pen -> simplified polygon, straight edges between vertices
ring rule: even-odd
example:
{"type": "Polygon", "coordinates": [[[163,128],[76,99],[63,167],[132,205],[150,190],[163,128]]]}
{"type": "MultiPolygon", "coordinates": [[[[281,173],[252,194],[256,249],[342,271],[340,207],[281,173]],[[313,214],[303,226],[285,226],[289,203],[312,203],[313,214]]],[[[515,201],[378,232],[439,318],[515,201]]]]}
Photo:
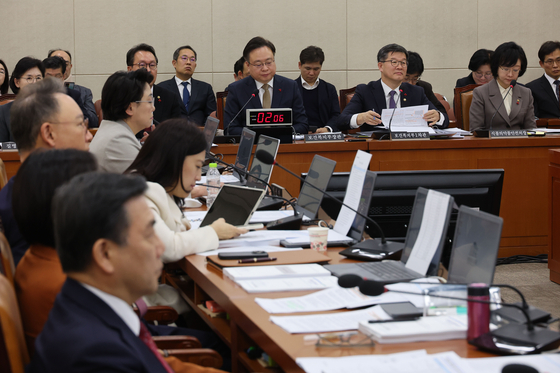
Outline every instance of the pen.
{"type": "Polygon", "coordinates": [[[251,258],[249,259],[242,259],[237,262],[240,263],[256,263],[272,261],[276,261],[278,259],[276,258],[251,258]]]}
{"type": "Polygon", "coordinates": [[[419,319],[419,317],[414,317],[416,318],[407,318],[399,319],[381,320],[370,320],[367,322],[371,324],[382,323],[398,322],[411,321],[415,321],[419,319]]]}

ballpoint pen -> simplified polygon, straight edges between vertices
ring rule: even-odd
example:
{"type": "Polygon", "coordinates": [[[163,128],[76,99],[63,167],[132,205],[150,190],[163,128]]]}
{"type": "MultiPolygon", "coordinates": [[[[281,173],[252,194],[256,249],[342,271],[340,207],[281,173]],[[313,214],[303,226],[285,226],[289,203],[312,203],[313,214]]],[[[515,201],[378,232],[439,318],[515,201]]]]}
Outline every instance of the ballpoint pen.
{"type": "Polygon", "coordinates": [[[264,262],[275,261],[278,259],[276,258],[250,258],[248,259],[242,259],[237,262],[240,263],[257,263],[264,262]]]}

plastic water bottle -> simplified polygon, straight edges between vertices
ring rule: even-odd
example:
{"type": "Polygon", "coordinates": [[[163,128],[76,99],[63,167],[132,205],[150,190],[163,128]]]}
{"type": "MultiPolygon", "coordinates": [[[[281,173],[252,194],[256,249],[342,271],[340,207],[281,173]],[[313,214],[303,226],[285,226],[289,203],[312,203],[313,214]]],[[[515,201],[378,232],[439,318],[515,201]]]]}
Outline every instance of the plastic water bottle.
{"type": "Polygon", "coordinates": [[[209,163],[209,169],[206,176],[207,185],[209,185],[207,188],[207,196],[206,205],[209,210],[215,200],[220,188],[220,174],[217,168],[217,163],[209,163]]]}

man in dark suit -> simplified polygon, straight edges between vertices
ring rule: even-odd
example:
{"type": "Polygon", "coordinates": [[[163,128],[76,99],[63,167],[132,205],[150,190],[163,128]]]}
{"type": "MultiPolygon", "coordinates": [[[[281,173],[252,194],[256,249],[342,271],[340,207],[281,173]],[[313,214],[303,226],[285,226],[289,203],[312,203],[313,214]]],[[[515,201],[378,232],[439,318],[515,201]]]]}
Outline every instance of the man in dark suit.
{"type": "Polygon", "coordinates": [[[301,72],[301,76],[295,80],[300,90],[309,125],[311,129],[316,128],[316,133],[333,132],[338,131],[336,123],[340,114],[340,106],[336,89],[333,85],[319,78],[323,62],[325,58],[324,53],[321,48],[314,46],[310,46],[301,51],[298,66],[301,72]]]}
{"type": "Polygon", "coordinates": [[[437,110],[426,96],[423,89],[403,82],[406,76],[408,52],[404,47],[396,44],[390,44],[381,48],[377,54],[378,66],[381,73],[381,79],[367,84],[361,84],[357,86],[355,94],[348,105],[344,109],[339,118],[338,127],[342,130],[361,127],[362,131],[370,131],[381,124],[381,110],[388,108],[396,108],[423,105],[428,105],[429,109],[422,118],[431,126],[435,125],[446,128],[449,122],[445,115],[437,110]]]}
{"type": "Polygon", "coordinates": [[[224,128],[228,135],[240,135],[246,122],[246,109],[275,108],[291,108],[293,112],[293,127],[296,132],[302,134],[308,134],[308,122],[299,89],[294,81],[276,74],[275,55],[275,46],[269,41],[261,37],[255,37],[246,44],[243,54],[251,76],[229,85],[224,116],[224,128]]]}
{"type": "Polygon", "coordinates": [[[178,48],[174,53],[172,63],[176,72],[176,76],[157,85],[175,93],[181,100],[190,120],[200,126],[204,125],[208,116],[216,110],[216,99],[211,85],[205,82],[193,79],[192,76],[194,74],[197,64],[197,54],[192,47],[187,45],[178,48]]]}
{"type": "Polygon", "coordinates": [[[142,68],[147,69],[153,76],[153,80],[150,85],[152,89],[155,109],[154,113],[154,123],[156,126],[163,121],[171,118],[186,117],[187,113],[180,100],[173,92],[153,84],[157,81],[157,75],[158,61],[155,50],[152,46],[142,43],[131,48],[127,53],[127,71],[133,71],[142,68]]]}
{"type": "Polygon", "coordinates": [[[537,118],[560,118],[560,104],[559,100],[560,94],[560,41],[546,41],[540,48],[538,53],[540,66],[545,70],[545,74],[541,77],[525,85],[531,89],[534,100],[534,113],[537,118]]]}

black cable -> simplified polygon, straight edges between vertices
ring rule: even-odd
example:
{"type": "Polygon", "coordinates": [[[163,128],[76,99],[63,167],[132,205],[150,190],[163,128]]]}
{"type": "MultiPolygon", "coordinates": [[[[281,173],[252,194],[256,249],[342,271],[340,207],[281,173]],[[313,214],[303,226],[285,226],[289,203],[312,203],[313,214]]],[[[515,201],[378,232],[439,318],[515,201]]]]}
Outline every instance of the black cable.
{"type": "Polygon", "coordinates": [[[503,258],[498,258],[496,264],[497,265],[515,264],[536,263],[548,263],[548,254],[540,254],[535,256],[525,255],[517,255],[509,257],[503,258]]]}

